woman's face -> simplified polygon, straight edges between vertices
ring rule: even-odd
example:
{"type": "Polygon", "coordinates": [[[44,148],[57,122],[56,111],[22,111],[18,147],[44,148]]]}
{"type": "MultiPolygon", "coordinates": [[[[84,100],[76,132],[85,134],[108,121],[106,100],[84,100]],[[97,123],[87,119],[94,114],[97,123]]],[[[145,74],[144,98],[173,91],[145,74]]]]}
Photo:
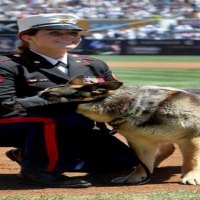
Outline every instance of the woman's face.
{"type": "Polygon", "coordinates": [[[35,50],[39,52],[44,52],[55,51],[68,51],[73,49],[77,47],[81,40],[81,38],[79,34],[79,31],[69,30],[47,30],[43,29],[45,30],[39,30],[36,35],[31,36],[29,35],[24,35],[23,34],[22,39],[29,43],[31,49],[35,50]]]}

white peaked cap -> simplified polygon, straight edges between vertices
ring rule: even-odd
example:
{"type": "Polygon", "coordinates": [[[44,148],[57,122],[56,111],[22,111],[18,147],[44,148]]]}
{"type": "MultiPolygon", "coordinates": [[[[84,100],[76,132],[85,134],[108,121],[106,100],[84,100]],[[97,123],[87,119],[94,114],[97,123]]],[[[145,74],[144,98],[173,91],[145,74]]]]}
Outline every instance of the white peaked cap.
{"type": "Polygon", "coordinates": [[[50,14],[45,14],[31,15],[27,17],[19,19],[17,23],[18,23],[19,33],[30,29],[63,29],[80,31],[84,30],[76,25],[76,24],[79,19],[76,15],[70,14],[63,14],[57,13],[54,13],[50,14]]]}

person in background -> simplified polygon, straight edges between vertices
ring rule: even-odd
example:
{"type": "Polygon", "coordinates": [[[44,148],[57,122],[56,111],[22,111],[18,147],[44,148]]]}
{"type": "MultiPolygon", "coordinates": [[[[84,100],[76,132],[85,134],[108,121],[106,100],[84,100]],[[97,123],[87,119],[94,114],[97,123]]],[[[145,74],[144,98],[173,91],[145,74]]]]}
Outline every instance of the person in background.
{"type": "Polygon", "coordinates": [[[105,124],[96,124],[92,121],[80,115],[75,113],[76,107],[76,103],[57,104],[53,104],[39,97],[37,93],[47,88],[68,82],[73,77],[79,75],[84,75],[85,79],[88,83],[107,81],[111,81],[115,79],[110,69],[103,61],[90,57],[70,54],[69,52],[78,46],[81,41],[80,33],[84,30],[75,24],[78,19],[75,15],[54,13],[50,14],[42,14],[29,16],[18,20],[19,33],[18,36],[21,43],[18,48],[18,53],[6,55],[0,57],[0,99],[1,105],[0,134],[2,138],[0,142],[0,146],[4,146],[17,147],[5,153],[10,159],[19,163],[21,168],[18,177],[23,183],[32,183],[37,185],[41,185],[59,187],[87,187],[93,185],[85,179],[71,178],[64,175],[65,172],[71,172],[75,171],[93,173],[103,173],[120,172],[126,170],[131,170],[138,162],[137,158],[130,148],[115,137],[111,136],[105,124]]]}

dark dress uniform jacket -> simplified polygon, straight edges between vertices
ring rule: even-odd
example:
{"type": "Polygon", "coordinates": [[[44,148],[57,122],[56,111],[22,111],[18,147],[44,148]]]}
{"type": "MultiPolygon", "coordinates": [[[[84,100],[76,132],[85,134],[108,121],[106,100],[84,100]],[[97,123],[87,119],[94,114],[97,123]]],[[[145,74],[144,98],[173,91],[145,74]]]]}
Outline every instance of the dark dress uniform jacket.
{"type": "MultiPolygon", "coordinates": [[[[107,80],[114,80],[113,76],[110,70],[106,64],[102,61],[84,56],[80,56],[68,54],[68,75],[65,74],[45,59],[29,50],[27,50],[20,54],[17,54],[0,57],[0,101],[3,105],[1,109],[1,116],[4,117],[16,116],[18,114],[24,115],[17,108],[22,106],[26,110],[35,107],[40,106],[44,106],[48,104],[48,102],[37,96],[38,92],[48,87],[54,86],[60,84],[64,84],[68,81],[74,76],[82,74],[90,80],[100,81],[107,80]]],[[[52,105],[52,112],[60,110],[56,107],[55,111],[52,105]]]]}

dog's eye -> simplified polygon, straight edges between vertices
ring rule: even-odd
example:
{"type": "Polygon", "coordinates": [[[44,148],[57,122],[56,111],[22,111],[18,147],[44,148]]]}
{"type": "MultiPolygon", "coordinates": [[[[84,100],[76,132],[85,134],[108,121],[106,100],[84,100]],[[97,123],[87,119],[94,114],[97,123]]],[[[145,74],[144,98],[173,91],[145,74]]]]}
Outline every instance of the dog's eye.
{"type": "Polygon", "coordinates": [[[108,91],[105,89],[100,88],[102,89],[98,89],[96,90],[91,92],[91,95],[95,96],[96,95],[104,94],[108,91]]]}
{"type": "Polygon", "coordinates": [[[100,88],[97,90],[102,93],[106,93],[108,91],[106,89],[100,88]]]}

